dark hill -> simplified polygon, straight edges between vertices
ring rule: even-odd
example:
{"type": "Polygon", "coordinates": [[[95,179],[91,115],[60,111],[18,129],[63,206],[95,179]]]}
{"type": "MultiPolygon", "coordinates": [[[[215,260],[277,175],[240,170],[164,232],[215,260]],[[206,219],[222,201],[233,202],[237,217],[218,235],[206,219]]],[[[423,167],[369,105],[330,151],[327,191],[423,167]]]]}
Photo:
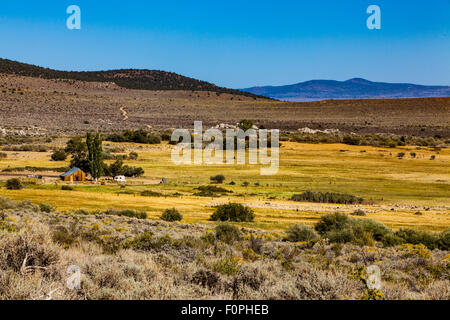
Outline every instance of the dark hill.
{"type": "Polygon", "coordinates": [[[154,70],[145,70],[129,69],[102,71],[85,72],[65,71],[60,71],[0,58],[0,73],[48,79],[63,79],[93,82],[113,82],[119,86],[127,89],[150,90],[184,90],[209,91],[219,93],[226,93],[256,98],[268,98],[263,96],[259,96],[251,93],[238,90],[219,87],[213,84],[169,72],[154,70]]]}
{"type": "Polygon", "coordinates": [[[404,83],[393,83],[373,82],[363,79],[355,78],[345,81],[323,80],[316,80],[283,86],[272,86],[254,87],[242,90],[244,91],[277,99],[295,101],[321,100],[330,99],[380,99],[403,98],[450,97],[450,87],[446,86],[427,86],[404,83]]]}

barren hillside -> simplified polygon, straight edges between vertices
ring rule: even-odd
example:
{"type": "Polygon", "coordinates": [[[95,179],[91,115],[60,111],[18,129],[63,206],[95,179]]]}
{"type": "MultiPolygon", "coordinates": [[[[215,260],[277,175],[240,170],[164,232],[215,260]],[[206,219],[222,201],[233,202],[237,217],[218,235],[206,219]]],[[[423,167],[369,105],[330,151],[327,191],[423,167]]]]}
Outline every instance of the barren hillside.
{"type": "Polygon", "coordinates": [[[206,126],[222,123],[235,123],[244,118],[254,119],[257,124],[270,128],[293,130],[305,127],[327,129],[336,128],[346,132],[412,134],[422,136],[450,136],[450,98],[398,99],[372,100],[335,100],[303,103],[273,101],[233,94],[205,91],[191,91],[176,90],[156,91],[127,89],[110,82],[46,79],[5,74],[0,74],[0,127],[8,129],[14,128],[32,132],[38,130],[52,135],[59,134],[72,134],[92,129],[99,129],[105,131],[115,131],[127,128],[167,128],[186,127],[191,128],[195,120],[203,120],[206,126]]]}

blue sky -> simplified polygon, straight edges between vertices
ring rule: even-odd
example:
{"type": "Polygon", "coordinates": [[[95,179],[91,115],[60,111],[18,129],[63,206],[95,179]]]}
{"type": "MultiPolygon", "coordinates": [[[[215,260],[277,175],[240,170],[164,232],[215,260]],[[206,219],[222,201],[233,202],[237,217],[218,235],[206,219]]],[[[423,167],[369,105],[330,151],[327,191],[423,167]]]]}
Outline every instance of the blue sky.
{"type": "Polygon", "coordinates": [[[450,0],[369,0],[327,0],[305,1],[298,0],[258,1],[234,0],[220,1],[208,0],[177,1],[129,0],[125,1],[81,0],[34,1],[2,0],[0,8],[0,57],[63,70],[92,70],[126,68],[142,68],[172,71],[227,87],[242,88],[257,85],[280,85],[315,79],[329,79],[344,80],[355,77],[362,77],[373,81],[408,82],[423,84],[450,85],[450,0]],[[82,30],[68,30],[66,26],[66,8],[73,3],[80,6],[82,14],[82,30]],[[382,30],[370,30],[366,27],[367,7],[373,4],[380,6],[382,15],[382,30]]]}

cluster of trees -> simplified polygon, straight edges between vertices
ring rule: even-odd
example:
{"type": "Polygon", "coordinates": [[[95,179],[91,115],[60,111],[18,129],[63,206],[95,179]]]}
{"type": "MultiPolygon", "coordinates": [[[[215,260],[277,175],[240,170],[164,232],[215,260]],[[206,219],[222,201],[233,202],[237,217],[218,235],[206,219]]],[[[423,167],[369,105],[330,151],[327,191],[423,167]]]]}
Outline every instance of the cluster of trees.
{"type": "Polygon", "coordinates": [[[128,177],[134,177],[144,175],[144,170],[139,167],[132,167],[124,165],[123,160],[119,159],[110,165],[105,164],[103,160],[102,138],[99,133],[95,134],[87,133],[85,142],[80,136],[69,140],[64,151],[64,153],[71,155],[71,161],[70,163],[71,167],[77,167],[90,174],[96,180],[103,176],[110,176],[112,177],[120,175],[124,175],[128,177]]]}
{"type": "Polygon", "coordinates": [[[351,134],[351,135],[319,133],[292,133],[284,137],[284,139],[296,142],[317,144],[322,143],[330,144],[339,143],[350,145],[370,146],[379,147],[388,147],[393,148],[399,146],[411,145],[420,146],[426,146],[435,147],[441,144],[445,144],[450,141],[439,136],[431,137],[402,136],[382,134],[351,134]]]}
{"type": "Polygon", "coordinates": [[[301,194],[294,194],[291,198],[292,201],[303,201],[308,202],[325,203],[348,204],[352,204],[363,203],[364,199],[353,195],[328,192],[319,192],[307,191],[301,194]]]}
{"type": "Polygon", "coordinates": [[[111,134],[106,137],[105,140],[113,142],[130,142],[146,144],[161,144],[161,139],[159,136],[150,134],[144,130],[137,130],[133,131],[131,130],[127,130],[119,134],[111,134]]]}

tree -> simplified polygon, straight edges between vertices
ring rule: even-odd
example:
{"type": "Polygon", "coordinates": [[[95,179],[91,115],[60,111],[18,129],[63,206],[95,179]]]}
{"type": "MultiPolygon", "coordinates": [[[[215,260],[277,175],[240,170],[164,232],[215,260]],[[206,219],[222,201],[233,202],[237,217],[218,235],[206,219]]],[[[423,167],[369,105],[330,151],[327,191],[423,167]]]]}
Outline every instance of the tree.
{"type": "Polygon", "coordinates": [[[249,222],[253,221],[255,216],[253,210],[250,208],[241,204],[235,203],[228,203],[230,204],[220,205],[212,215],[210,220],[215,221],[223,221],[244,222],[249,222]]]}
{"type": "Polygon", "coordinates": [[[162,213],[161,218],[162,220],[170,222],[179,221],[181,221],[183,218],[182,214],[176,209],[174,208],[172,209],[167,209],[162,213]]]}
{"type": "Polygon", "coordinates": [[[123,175],[124,172],[123,167],[123,161],[120,159],[117,160],[109,166],[108,171],[108,175],[112,177],[117,177],[115,176],[123,175]]]}
{"type": "Polygon", "coordinates": [[[238,123],[238,127],[244,131],[246,131],[253,128],[253,124],[254,125],[252,120],[244,119],[238,123]]]}
{"type": "Polygon", "coordinates": [[[91,133],[87,133],[86,139],[86,143],[88,151],[89,171],[92,177],[96,180],[102,176],[104,167],[103,159],[102,140],[98,132],[95,136],[91,133]]]}
{"type": "Polygon", "coordinates": [[[123,168],[123,175],[125,175],[127,177],[138,177],[142,176],[145,172],[144,171],[141,167],[137,167],[129,166],[125,165],[123,168]]]}
{"type": "Polygon", "coordinates": [[[51,159],[54,161],[65,161],[67,159],[67,155],[65,151],[63,150],[57,150],[51,155],[51,159]]]}
{"type": "Polygon", "coordinates": [[[23,186],[21,180],[17,178],[13,178],[6,181],[6,189],[11,190],[19,190],[23,188],[23,186]]]}
{"type": "Polygon", "coordinates": [[[77,137],[69,140],[66,145],[65,152],[71,155],[72,157],[70,164],[71,167],[78,167],[84,171],[89,173],[90,169],[87,154],[87,144],[83,141],[81,137],[77,137]]]}
{"type": "Polygon", "coordinates": [[[220,184],[224,182],[225,178],[225,176],[221,174],[218,175],[209,177],[211,178],[209,179],[213,182],[218,183],[220,184]]]}

